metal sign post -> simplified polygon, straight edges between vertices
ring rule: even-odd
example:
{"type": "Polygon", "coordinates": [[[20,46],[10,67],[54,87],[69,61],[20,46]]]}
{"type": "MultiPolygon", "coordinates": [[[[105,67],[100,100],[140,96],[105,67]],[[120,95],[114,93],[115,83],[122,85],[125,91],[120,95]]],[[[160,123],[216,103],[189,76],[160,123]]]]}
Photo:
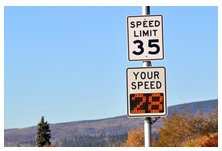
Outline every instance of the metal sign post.
{"type": "MultiPolygon", "coordinates": [[[[144,120],[144,143],[145,147],[152,147],[152,143],[151,140],[152,136],[151,127],[151,117],[145,117],[144,120]]],[[[148,6],[142,6],[142,15],[149,15],[150,13],[150,7],[148,6]]],[[[143,61],[143,67],[147,67],[152,66],[151,61],[143,61]]]]}
{"type": "Polygon", "coordinates": [[[151,129],[151,117],[145,117],[144,120],[144,137],[145,147],[152,147],[151,140],[152,136],[151,129]]]}

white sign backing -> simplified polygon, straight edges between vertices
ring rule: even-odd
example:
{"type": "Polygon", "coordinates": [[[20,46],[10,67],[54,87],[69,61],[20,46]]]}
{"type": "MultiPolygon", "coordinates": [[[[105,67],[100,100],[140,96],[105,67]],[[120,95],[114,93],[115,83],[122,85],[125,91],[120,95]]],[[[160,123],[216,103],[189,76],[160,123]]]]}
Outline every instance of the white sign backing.
{"type": "Polygon", "coordinates": [[[164,58],[164,53],[163,32],[163,16],[161,15],[142,15],[138,16],[128,16],[127,19],[127,33],[128,53],[128,61],[140,61],[159,60],[163,60],[164,58]]]}
{"type": "Polygon", "coordinates": [[[127,68],[126,70],[127,96],[127,115],[130,117],[142,117],[161,116],[165,116],[167,115],[167,111],[166,82],[166,68],[164,67],[138,67],[134,68],[127,68]]]}

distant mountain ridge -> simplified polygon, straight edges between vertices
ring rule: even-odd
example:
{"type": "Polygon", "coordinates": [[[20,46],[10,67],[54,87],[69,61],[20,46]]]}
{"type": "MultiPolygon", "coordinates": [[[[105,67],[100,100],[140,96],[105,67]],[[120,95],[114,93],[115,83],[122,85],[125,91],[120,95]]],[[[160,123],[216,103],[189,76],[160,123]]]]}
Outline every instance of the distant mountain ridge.
{"type": "MultiPolygon", "coordinates": [[[[110,118],[95,120],[91,120],[79,121],[63,123],[51,124],[50,125],[52,139],[51,137],[52,144],[56,139],[60,138],[64,138],[70,135],[75,134],[108,134],[123,133],[131,130],[133,126],[135,129],[139,126],[143,126],[144,124],[144,118],[128,118],[127,115],[122,115],[124,116],[119,116],[110,118]]],[[[7,142],[23,141],[30,140],[35,140],[36,136],[37,126],[33,126],[31,127],[16,129],[5,129],[4,132],[4,141],[7,142]]],[[[201,101],[183,104],[177,105],[172,106],[168,107],[168,115],[170,115],[174,110],[181,111],[181,107],[185,105],[189,106],[189,108],[194,111],[193,112],[195,115],[198,110],[197,105],[201,103],[201,110],[207,112],[211,112],[213,111],[213,107],[214,105],[218,106],[218,98],[213,100],[201,101]]],[[[162,126],[162,118],[160,118],[157,122],[152,125],[152,132],[156,131],[158,126],[162,126]]]]}
{"type": "Polygon", "coordinates": [[[4,129],[4,132],[9,131],[15,130],[20,128],[12,128],[10,129],[4,129]]]}

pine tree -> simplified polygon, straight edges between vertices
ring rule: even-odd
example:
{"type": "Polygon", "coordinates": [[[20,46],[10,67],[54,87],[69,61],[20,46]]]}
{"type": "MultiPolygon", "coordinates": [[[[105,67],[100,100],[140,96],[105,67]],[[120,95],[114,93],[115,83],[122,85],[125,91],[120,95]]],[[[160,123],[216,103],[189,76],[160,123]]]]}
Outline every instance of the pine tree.
{"type": "Polygon", "coordinates": [[[49,125],[46,120],[46,122],[44,122],[44,117],[42,116],[41,120],[38,124],[38,126],[39,126],[37,130],[39,131],[37,131],[37,135],[38,137],[36,139],[36,143],[37,147],[49,146],[51,143],[49,140],[50,140],[51,136],[50,132],[52,131],[49,129],[49,125]]]}

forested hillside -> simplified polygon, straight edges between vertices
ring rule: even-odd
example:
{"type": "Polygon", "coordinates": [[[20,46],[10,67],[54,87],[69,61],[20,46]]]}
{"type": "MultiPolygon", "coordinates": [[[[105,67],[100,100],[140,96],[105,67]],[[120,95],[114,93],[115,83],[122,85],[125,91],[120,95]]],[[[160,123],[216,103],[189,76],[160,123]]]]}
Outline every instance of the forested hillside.
{"type": "Polygon", "coordinates": [[[76,135],[70,135],[69,137],[61,138],[55,141],[58,146],[65,147],[105,147],[120,146],[120,144],[126,141],[128,134],[126,133],[122,133],[124,134],[112,134],[104,135],[106,134],[96,135],[80,135],[82,134],[76,135]]]}
{"type": "MultiPolygon", "coordinates": [[[[81,145],[86,146],[95,146],[93,145],[102,146],[119,146],[121,141],[122,143],[126,138],[127,132],[131,131],[133,126],[136,130],[137,127],[143,126],[144,121],[143,118],[128,118],[126,115],[117,117],[98,120],[81,121],[64,123],[54,124],[50,124],[51,133],[52,137],[51,138],[51,142],[60,146],[65,146],[69,143],[69,146],[81,145]],[[82,142],[82,140],[87,140],[81,144],[77,142],[82,142]]],[[[5,129],[4,136],[5,146],[16,146],[16,141],[19,141],[20,146],[35,146],[34,142],[35,142],[37,126],[25,128],[19,129],[5,129]]],[[[213,112],[213,106],[218,104],[218,99],[214,100],[204,101],[190,103],[168,107],[168,116],[172,114],[175,109],[179,112],[182,111],[182,107],[187,106],[192,110],[192,114],[198,114],[198,104],[201,103],[201,110],[207,113],[213,112]]],[[[156,123],[152,125],[152,132],[156,133],[157,129],[163,125],[162,120],[165,118],[160,118],[156,123]]],[[[158,135],[155,136],[158,137],[158,135]]]]}

